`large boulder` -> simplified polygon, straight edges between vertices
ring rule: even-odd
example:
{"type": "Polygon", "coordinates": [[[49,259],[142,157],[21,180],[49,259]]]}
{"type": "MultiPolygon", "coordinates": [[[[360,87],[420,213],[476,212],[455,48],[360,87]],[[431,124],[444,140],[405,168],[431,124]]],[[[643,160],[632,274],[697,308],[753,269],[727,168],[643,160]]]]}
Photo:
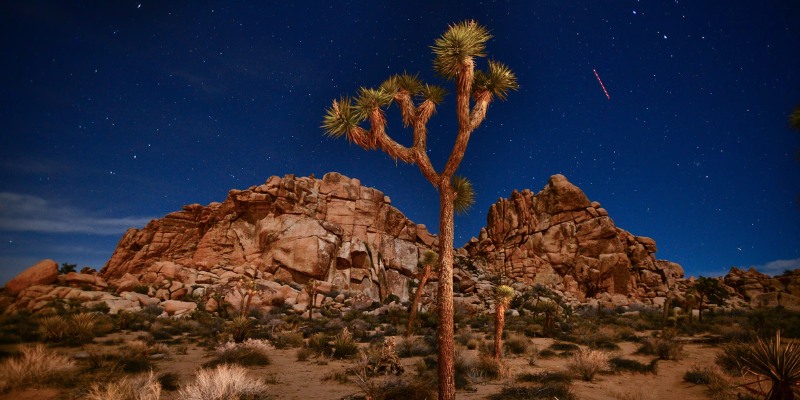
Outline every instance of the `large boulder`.
{"type": "Polygon", "coordinates": [[[6,292],[15,296],[25,289],[35,285],[48,285],[55,282],[58,277],[58,264],[54,261],[50,259],[44,259],[28,268],[6,283],[5,288],[6,292]]]}

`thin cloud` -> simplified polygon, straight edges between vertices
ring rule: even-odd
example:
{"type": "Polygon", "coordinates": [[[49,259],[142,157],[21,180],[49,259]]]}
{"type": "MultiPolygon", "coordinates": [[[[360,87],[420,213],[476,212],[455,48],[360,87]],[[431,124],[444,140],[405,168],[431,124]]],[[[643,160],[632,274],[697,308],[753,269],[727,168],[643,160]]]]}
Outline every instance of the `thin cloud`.
{"type": "Polygon", "coordinates": [[[34,232],[45,233],[80,233],[98,235],[116,235],[124,232],[130,227],[141,227],[147,224],[152,218],[148,217],[126,217],[110,218],[93,215],[89,212],[72,207],[53,203],[40,197],[18,193],[0,192],[0,231],[34,232]]]}
{"type": "Polygon", "coordinates": [[[770,275],[776,275],[781,274],[785,271],[789,270],[800,269],[800,257],[795,259],[783,260],[777,260],[766,263],[767,264],[753,266],[754,268],[763,273],[770,275]]]}

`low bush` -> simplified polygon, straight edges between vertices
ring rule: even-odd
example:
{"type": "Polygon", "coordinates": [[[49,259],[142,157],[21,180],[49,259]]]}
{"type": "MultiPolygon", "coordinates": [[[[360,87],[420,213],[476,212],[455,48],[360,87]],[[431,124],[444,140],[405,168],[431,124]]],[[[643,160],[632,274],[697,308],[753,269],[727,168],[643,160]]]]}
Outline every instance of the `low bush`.
{"type": "Polygon", "coordinates": [[[609,360],[609,364],[614,371],[621,372],[651,373],[655,374],[657,366],[658,359],[653,359],[648,365],[635,360],[618,357],[614,357],[609,360]]]}
{"type": "Polygon", "coordinates": [[[116,381],[104,383],[93,383],[86,394],[82,399],[89,400],[158,400],[161,395],[162,387],[152,371],[148,373],[130,377],[123,377],[116,381]]]}
{"type": "Polygon", "coordinates": [[[203,364],[205,368],[214,367],[223,364],[235,364],[243,366],[261,366],[270,364],[270,360],[268,354],[269,349],[268,345],[265,341],[257,339],[249,339],[241,343],[229,342],[222,345],[217,348],[213,359],[203,364]]]}
{"type": "Polygon", "coordinates": [[[273,346],[277,349],[295,348],[302,347],[305,343],[302,333],[295,331],[288,331],[284,332],[281,332],[275,335],[274,339],[272,341],[273,346]]]}
{"type": "Polygon", "coordinates": [[[714,372],[708,368],[702,368],[694,364],[691,369],[685,372],[683,376],[683,381],[690,383],[697,384],[707,385],[711,382],[713,378],[712,376],[714,372]]]}
{"type": "Polygon", "coordinates": [[[561,342],[555,342],[548,347],[548,349],[555,351],[559,351],[574,352],[579,350],[581,348],[577,344],[561,342]]]}
{"type": "Polygon", "coordinates": [[[683,356],[683,345],[675,340],[664,338],[647,338],[649,339],[643,340],[637,352],[638,354],[655,355],[662,360],[680,360],[683,356]]]}
{"type": "Polygon", "coordinates": [[[721,368],[726,374],[733,376],[743,376],[745,373],[744,357],[747,356],[752,345],[747,343],[733,342],[721,346],[722,350],[715,358],[715,364],[721,368]]]}
{"type": "Polygon", "coordinates": [[[520,375],[515,379],[519,382],[530,382],[542,384],[550,384],[554,383],[569,384],[573,382],[573,374],[567,371],[546,371],[533,374],[531,373],[525,373],[520,375]]]}
{"type": "Polygon", "coordinates": [[[427,343],[424,339],[417,337],[413,338],[403,338],[397,345],[396,350],[399,357],[403,358],[419,356],[425,356],[434,353],[434,348],[427,343]]]}
{"type": "Polygon", "coordinates": [[[577,400],[577,398],[570,389],[569,386],[561,383],[555,383],[539,386],[506,386],[498,393],[488,397],[489,400],[518,400],[541,399],[577,400]]]}
{"type": "Polygon", "coordinates": [[[179,389],[178,395],[179,399],[188,400],[251,399],[267,399],[269,394],[268,387],[260,380],[247,376],[247,370],[240,366],[223,364],[211,369],[203,369],[198,372],[194,380],[179,389]]]}
{"type": "Polygon", "coordinates": [[[590,349],[579,349],[573,356],[570,363],[570,368],[582,379],[590,382],[599,371],[609,369],[609,357],[608,353],[602,351],[590,349]]]}
{"type": "Polygon", "coordinates": [[[514,354],[518,355],[527,353],[528,349],[530,346],[530,341],[526,336],[518,334],[511,334],[504,340],[503,345],[507,354],[514,354]]]}
{"type": "Polygon", "coordinates": [[[42,345],[20,347],[20,356],[5,359],[0,365],[0,371],[4,371],[0,378],[0,391],[8,389],[33,386],[66,384],[71,378],[71,374],[77,370],[76,364],[69,358],[49,350],[42,345]]]}

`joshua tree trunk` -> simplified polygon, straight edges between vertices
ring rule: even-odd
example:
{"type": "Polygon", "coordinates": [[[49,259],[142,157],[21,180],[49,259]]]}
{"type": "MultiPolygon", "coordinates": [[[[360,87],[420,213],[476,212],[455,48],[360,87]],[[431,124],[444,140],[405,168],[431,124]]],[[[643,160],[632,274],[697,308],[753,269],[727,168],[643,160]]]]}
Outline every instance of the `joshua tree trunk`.
{"type": "Polygon", "coordinates": [[[419,275],[420,282],[414,297],[409,316],[408,326],[405,337],[409,337],[411,335],[418,310],[418,308],[424,288],[430,276],[431,272],[430,265],[425,265],[424,270],[420,276],[419,275]]]}
{"type": "Polygon", "coordinates": [[[438,367],[439,387],[439,400],[446,400],[455,399],[454,342],[453,301],[453,252],[454,230],[454,207],[453,202],[455,194],[450,187],[450,180],[448,176],[439,189],[440,195],[440,263],[438,282],[438,327],[437,334],[439,349],[438,367]]]}
{"type": "Polygon", "coordinates": [[[502,348],[501,344],[504,327],[505,319],[505,305],[503,302],[499,302],[496,306],[495,336],[494,349],[494,357],[496,361],[500,361],[501,357],[502,348]]]}

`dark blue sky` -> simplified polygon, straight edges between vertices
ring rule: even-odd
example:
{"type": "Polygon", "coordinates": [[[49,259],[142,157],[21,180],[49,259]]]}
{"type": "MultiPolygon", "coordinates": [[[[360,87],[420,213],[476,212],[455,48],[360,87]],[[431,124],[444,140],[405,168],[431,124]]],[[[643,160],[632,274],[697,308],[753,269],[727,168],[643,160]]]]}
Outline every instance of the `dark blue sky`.
{"type": "MultiPolygon", "coordinates": [[[[180,209],[181,205],[225,200],[228,190],[263,183],[270,175],[340,172],[384,191],[410,219],[438,230],[438,196],[414,166],[398,165],[380,152],[367,152],[345,141],[323,137],[320,125],[325,108],[339,95],[355,94],[359,86],[376,86],[392,73],[418,72],[425,81],[443,84],[432,71],[431,45],[450,23],[472,18],[491,29],[490,56],[509,65],[517,73],[521,89],[503,103],[493,103],[483,126],[476,130],[459,173],[472,179],[478,195],[474,211],[456,220],[456,246],[478,234],[489,206],[515,189],[541,190],[550,175],[561,173],[606,207],[619,227],[656,239],[660,257],[681,263],[690,275],[719,275],[733,266],[757,266],[770,273],[800,267],[800,164],[794,159],[800,135],[788,129],[787,116],[800,102],[800,3],[794,0],[761,2],[697,1],[607,1],[465,2],[455,6],[439,2],[293,2],[23,1],[0,2],[0,80],[2,135],[0,139],[0,282],[43,257],[98,268],[109,258],[124,229],[180,209]],[[596,68],[611,97],[607,99],[594,75],[596,68]]],[[[429,125],[431,157],[440,169],[454,139],[454,98],[450,96],[429,125]]],[[[389,133],[407,144],[411,135],[395,123],[389,133]]],[[[398,120],[395,108],[388,118],[398,120]]]]}

